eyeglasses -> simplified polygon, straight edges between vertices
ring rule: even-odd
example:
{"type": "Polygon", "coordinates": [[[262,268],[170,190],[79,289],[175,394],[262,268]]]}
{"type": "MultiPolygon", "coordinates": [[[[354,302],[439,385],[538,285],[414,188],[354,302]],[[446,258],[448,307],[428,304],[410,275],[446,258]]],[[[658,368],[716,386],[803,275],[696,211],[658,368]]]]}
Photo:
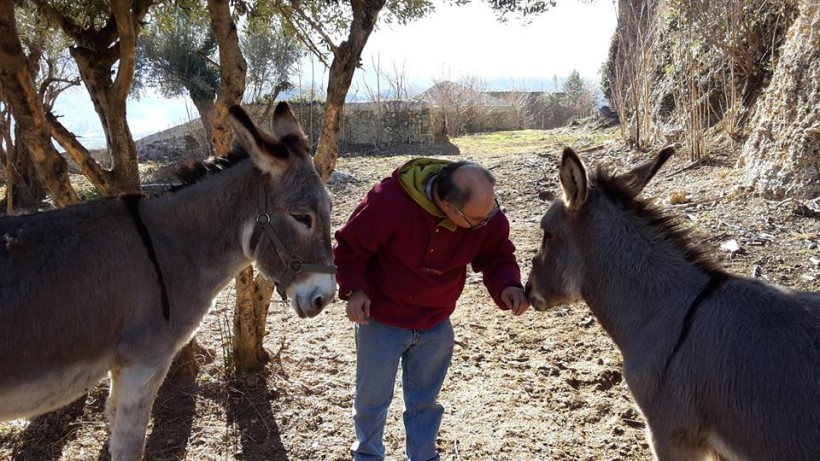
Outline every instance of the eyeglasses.
{"type": "Polygon", "coordinates": [[[495,206],[485,218],[480,221],[476,224],[472,224],[471,219],[464,215],[460,208],[453,206],[453,208],[464,220],[468,225],[471,230],[475,230],[485,226],[500,210],[500,205],[497,198],[495,198],[495,206]]]}

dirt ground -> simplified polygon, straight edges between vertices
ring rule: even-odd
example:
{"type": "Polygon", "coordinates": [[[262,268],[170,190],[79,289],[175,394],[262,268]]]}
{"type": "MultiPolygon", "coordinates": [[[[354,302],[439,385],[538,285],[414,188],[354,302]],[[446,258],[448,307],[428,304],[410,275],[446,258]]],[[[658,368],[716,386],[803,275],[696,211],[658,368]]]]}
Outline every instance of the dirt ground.
{"type": "MultiPolygon", "coordinates": [[[[562,306],[541,314],[532,310],[517,318],[494,307],[477,275],[472,274],[452,320],[457,340],[453,363],[440,398],[446,410],[438,445],[444,460],[651,460],[650,450],[644,438],[645,422],[633,403],[621,373],[621,356],[584,305],[562,306]]],[[[231,287],[222,294],[201,327],[198,342],[216,352],[216,359],[204,365],[195,383],[184,385],[167,382],[158,396],[149,429],[146,458],[158,460],[346,460],[353,440],[351,413],[355,366],[353,328],[344,315],[344,305],[337,300],[315,319],[299,320],[289,307],[273,301],[268,319],[266,348],[273,358],[263,374],[238,378],[227,374],[222,359],[229,343],[233,293],[231,287]]],[[[820,291],[820,201],[769,202],[740,186],[741,173],[734,168],[735,150],[716,151],[704,164],[690,169],[684,152],[672,159],[646,191],[671,213],[694,226],[705,247],[732,273],[765,278],[778,285],[820,291]],[[732,254],[720,245],[733,239],[741,249],[732,254]]],[[[528,131],[468,136],[454,139],[451,146],[401,148],[368,155],[346,155],[339,159],[337,172],[329,187],[334,202],[333,227],[341,226],[367,189],[413,155],[475,160],[491,169],[498,179],[497,195],[510,221],[524,278],[541,237],[537,224],[557,190],[557,167],[561,147],[567,143],[579,149],[604,146],[580,155],[589,165],[606,164],[621,170],[651,156],[618,148],[613,130],[595,131],[577,128],[548,131],[528,131]]],[[[107,386],[104,382],[85,398],[60,411],[26,421],[0,422],[0,459],[29,460],[106,460],[107,427],[102,412],[107,386]]],[[[403,459],[404,435],[401,419],[401,388],[397,387],[385,434],[389,460],[403,459]]]]}

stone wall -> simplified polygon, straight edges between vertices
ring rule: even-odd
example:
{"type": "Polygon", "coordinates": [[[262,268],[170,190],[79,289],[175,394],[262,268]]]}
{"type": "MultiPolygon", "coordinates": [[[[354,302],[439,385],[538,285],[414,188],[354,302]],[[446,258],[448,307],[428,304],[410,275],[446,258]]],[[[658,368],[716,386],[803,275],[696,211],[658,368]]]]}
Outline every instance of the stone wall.
{"type": "MultiPolygon", "coordinates": [[[[374,148],[407,144],[422,144],[440,142],[446,139],[443,132],[443,124],[437,124],[429,104],[421,101],[387,101],[383,102],[349,102],[345,104],[343,118],[339,135],[341,148],[369,147],[374,148]]],[[[320,103],[294,103],[292,107],[311,143],[314,148],[322,128],[324,106],[320,103]]]]}
{"type": "MultiPolygon", "coordinates": [[[[425,101],[387,101],[383,102],[349,102],[345,104],[339,139],[341,151],[365,151],[406,144],[437,144],[447,142],[445,116],[444,112],[425,101]]],[[[196,157],[201,158],[209,156],[207,139],[199,119],[149,136],[137,141],[138,154],[142,160],[169,158],[196,157]]],[[[324,106],[321,102],[308,103],[290,103],[293,111],[307,136],[312,149],[316,148],[323,124],[324,106]]],[[[519,129],[515,112],[507,106],[485,115],[480,126],[474,131],[491,131],[519,129]]],[[[260,126],[271,129],[271,115],[264,115],[265,105],[245,106],[251,116],[260,126]]]]}

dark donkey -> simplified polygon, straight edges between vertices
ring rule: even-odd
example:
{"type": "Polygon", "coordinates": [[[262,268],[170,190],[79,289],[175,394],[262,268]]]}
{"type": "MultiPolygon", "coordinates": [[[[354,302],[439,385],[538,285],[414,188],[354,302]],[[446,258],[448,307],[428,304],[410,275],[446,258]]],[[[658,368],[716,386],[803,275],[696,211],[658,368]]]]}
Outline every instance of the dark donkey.
{"type": "Polygon", "coordinates": [[[559,173],[564,198],[552,203],[541,222],[544,243],[534,259],[526,290],[535,309],[542,310],[560,304],[583,299],[623,354],[625,380],[649,424],[649,437],[658,460],[730,459],[735,460],[820,460],[820,294],[781,289],[756,280],[726,274],[711,263],[677,222],[637,195],[675,150],[667,147],[652,161],[618,177],[600,169],[589,178],[583,163],[570,148],[564,151],[559,173]]]}
{"type": "Polygon", "coordinates": [[[140,200],[138,195],[109,198],[38,214],[0,219],[0,420],[27,417],[54,410],[78,398],[108,374],[112,380],[106,410],[111,430],[110,449],[113,460],[134,460],[142,457],[147,423],[154,398],[176,352],[190,338],[220,291],[245,267],[255,261],[260,271],[280,285],[300,318],[316,316],[335,294],[330,235],[330,198],[313,166],[304,134],[287,104],[281,102],[275,109],[272,135],[259,130],[243,110],[236,105],[229,110],[238,142],[229,157],[198,164],[181,176],[188,184],[172,192],[153,198],[140,200]]]}

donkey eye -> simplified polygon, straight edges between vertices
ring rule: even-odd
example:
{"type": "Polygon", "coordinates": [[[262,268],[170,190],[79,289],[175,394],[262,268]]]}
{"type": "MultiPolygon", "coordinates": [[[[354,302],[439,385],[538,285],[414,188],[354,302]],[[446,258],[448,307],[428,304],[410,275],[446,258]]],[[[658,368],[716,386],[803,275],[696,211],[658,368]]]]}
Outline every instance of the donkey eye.
{"type": "Polygon", "coordinates": [[[543,236],[542,246],[546,245],[547,243],[553,239],[553,234],[547,231],[544,231],[543,236]]]}
{"type": "Polygon", "coordinates": [[[307,214],[291,214],[292,218],[294,219],[308,228],[308,229],[311,228],[312,222],[311,216],[307,214]]]}

